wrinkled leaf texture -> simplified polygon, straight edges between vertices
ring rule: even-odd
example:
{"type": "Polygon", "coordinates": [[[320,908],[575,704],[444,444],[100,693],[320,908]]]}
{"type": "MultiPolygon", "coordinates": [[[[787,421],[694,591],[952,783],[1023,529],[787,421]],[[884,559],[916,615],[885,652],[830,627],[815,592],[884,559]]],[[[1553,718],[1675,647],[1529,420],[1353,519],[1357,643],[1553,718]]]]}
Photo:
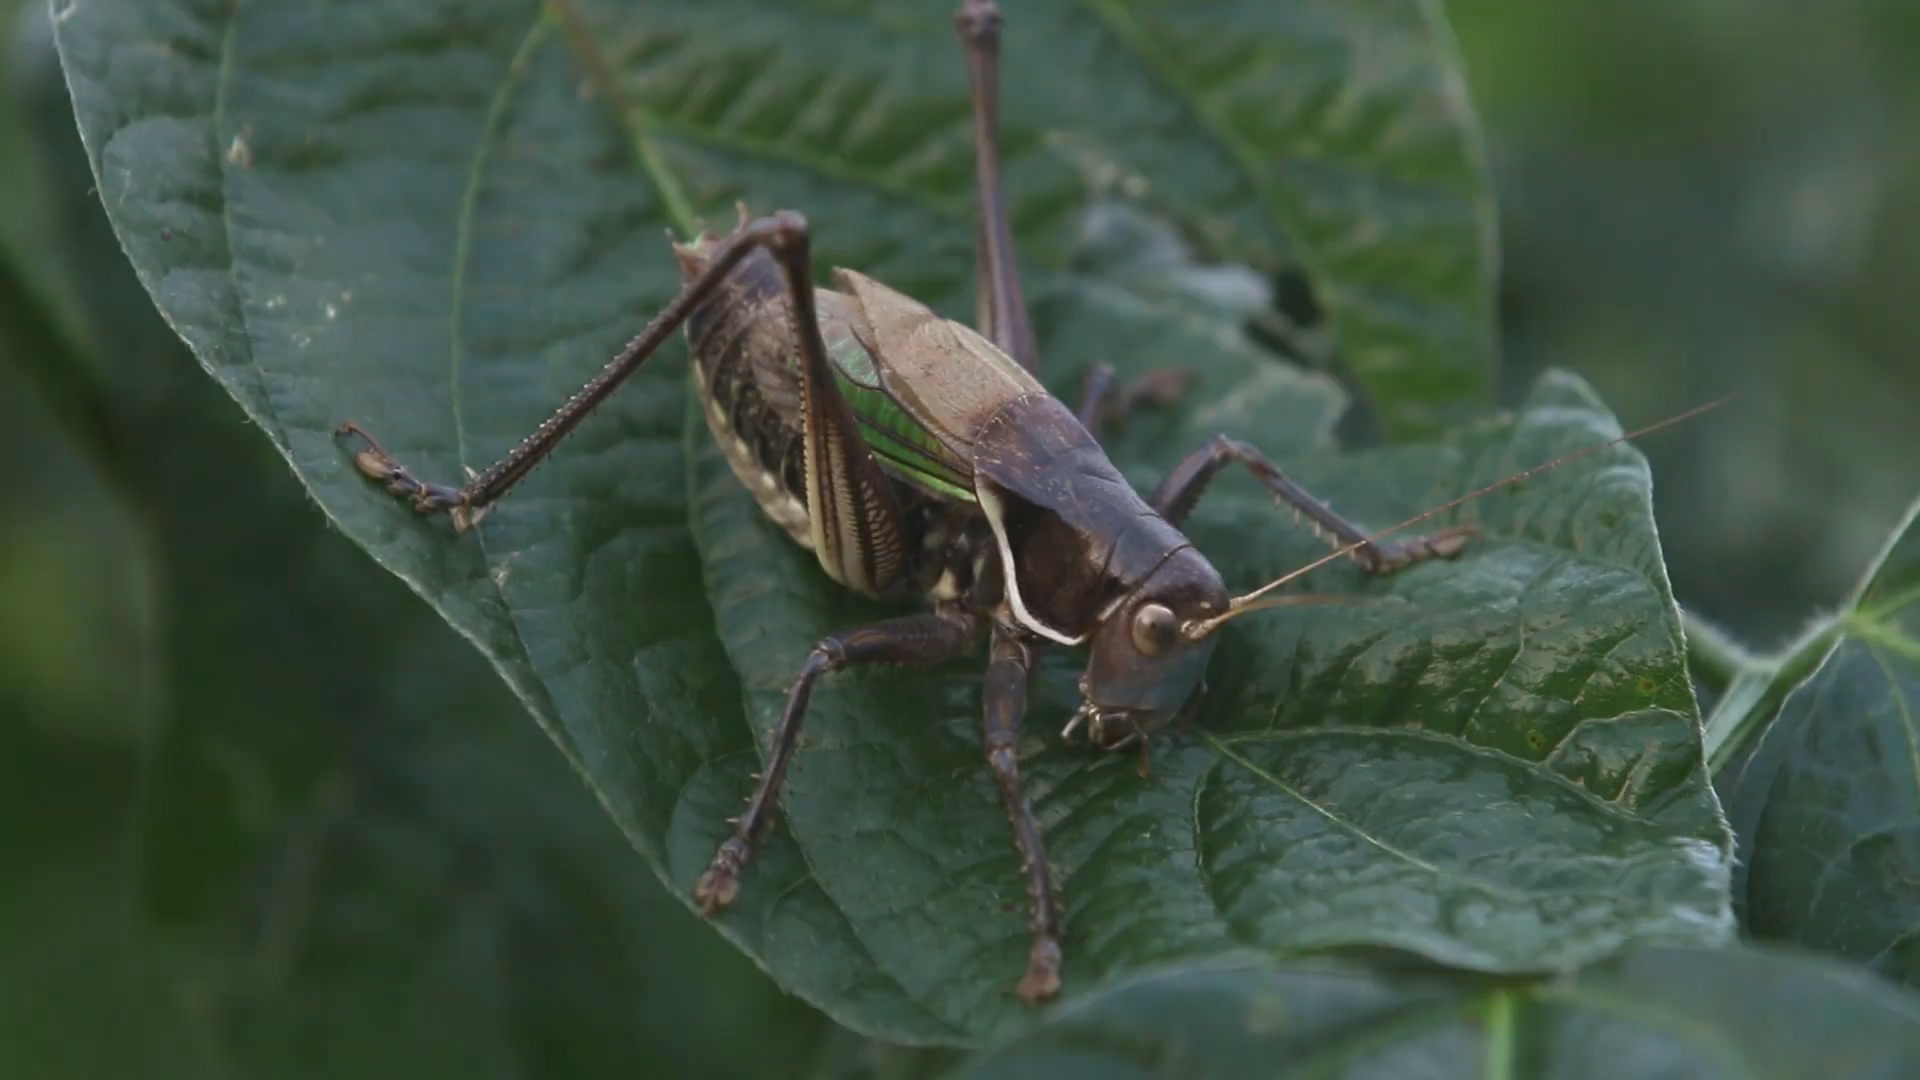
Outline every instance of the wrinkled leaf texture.
{"type": "MultiPolygon", "coordinates": [[[[105,205],[159,308],[281,451],[340,528],[426,598],[492,661],[649,863],[684,891],[743,796],[779,695],[814,636],[884,612],[834,590],[727,479],[689,406],[681,352],[650,366],[478,529],[464,539],[412,516],[355,474],[330,431],[355,417],[425,475],[452,479],[509,449],[669,297],[677,278],[660,230],[729,220],[735,197],[807,211],[823,261],[857,266],[960,317],[970,311],[970,170],[963,79],[945,4],[265,3],[62,1],[55,9],[59,45],[105,205]]],[[[1498,972],[1574,966],[1631,939],[1714,941],[1726,935],[1726,838],[1700,764],[1695,716],[1639,455],[1622,447],[1445,517],[1487,530],[1472,555],[1370,585],[1342,566],[1310,583],[1358,602],[1251,618],[1227,632],[1198,731],[1155,747],[1154,774],[1056,744],[1072,694],[1067,657],[1043,664],[1023,754],[1068,900],[1070,993],[1168,958],[1385,946],[1498,972]]],[[[1309,271],[1348,364],[1400,431],[1469,405],[1488,377],[1492,264],[1484,184],[1445,30],[1432,4],[1166,5],[1086,0],[1019,5],[1006,45],[1009,176],[1051,379],[1065,389],[1091,361],[1190,367],[1201,379],[1180,416],[1145,416],[1114,442],[1115,458],[1142,484],[1218,429],[1255,437],[1343,510],[1375,526],[1618,429],[1582,385],[1552,378],[1517,413],[1426,445],[1340,459],[1324,452],[1340,391],[1261,357],[1238,329],[1276,268],[1309,271]],[[1253,266],[1252,276],[1191,266],[1182,243],[1253,266]]],[[[785,984],[854,1029],[902,1041],[968,1044],[1023,1018],[1009,991],[1025,945],[1016,863],[978,746],[974,664],[935,672],[849,674],[820,692],[779,826],[720,928],[785,984]]],[[[1234,582],[1253,583],[1324,550],[1235,477],[1204,503],[1192,533],[1234,582]]]]}

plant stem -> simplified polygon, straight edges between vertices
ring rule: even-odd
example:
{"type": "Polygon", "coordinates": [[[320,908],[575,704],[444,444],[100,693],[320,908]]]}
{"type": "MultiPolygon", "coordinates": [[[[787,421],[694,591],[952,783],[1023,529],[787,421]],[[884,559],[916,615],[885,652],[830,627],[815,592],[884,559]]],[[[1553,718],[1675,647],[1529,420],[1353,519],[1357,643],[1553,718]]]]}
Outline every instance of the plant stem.
{"type": "Polygon", "coordinates": [[[1723,695],[1741,674],[1766,664],[1766,659],[1758,656],[1734,638],[1731,633],[1694,611],[1683,607],[1680,611],[1685,638],[1689,671],[1698,682],[1718,695],[1723,695]]]}
{"type": "MultiPolygon", "coordinates": [[[[1737,669],[1726,683],[1718,701],[1703,722],[1706,755],[1710,771],[1716,774],[1737,756],[1750,741],[1769,724],[1787,695],[1821,664],[1845,628],[1844,616],[1826,615],[1812,622],[1799,638],[1771,657],[1749,657],[1747,666],[1737,669]]],[[[1689,658],[1694,658],[1693,639],[1689,633],[1689,658]]]]}

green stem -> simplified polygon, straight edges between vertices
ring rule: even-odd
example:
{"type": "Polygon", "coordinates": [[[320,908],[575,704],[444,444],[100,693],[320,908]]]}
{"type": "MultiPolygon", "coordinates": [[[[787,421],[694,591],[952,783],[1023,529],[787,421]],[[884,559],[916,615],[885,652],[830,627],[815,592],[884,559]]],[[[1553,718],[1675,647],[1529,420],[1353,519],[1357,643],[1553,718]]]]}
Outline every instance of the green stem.
{"type": "Polygon", "coordinates": [[[1689,671],[1697,681],[1718,695],[1723,695],[1731,684],[1743,673],[1764,665],[1766,660],[1756,655],[1733,637],[1729,632],[1690,609],[1680,608],[1680,615],[1685,636],[1689,671]]]}
{"type": "MultiPolygon", "coordinates": [[[[1786,696],[1820,665],[1845,629],[1845,617],[1829,615],[1813,622],[1795,641],[1773,657],[1751,658],[1751,664],[1734,672],[1704,723],[1705,746],[1709,769],[1716,774],[1734,759],[1771,721],[1786,696]]],[[[1690,662],[1693,655],[1690,641],[1690,662]]]]}
{"type": "Polygon", "coordinates": [[[1484,1018],[1486,1037],[1484,1074],[1487,1080],[1511,1080],[1515,1076],[1516,1036],[1516,993],[1508,990],[1495,990],[1487,999],[1484,1018]]]}

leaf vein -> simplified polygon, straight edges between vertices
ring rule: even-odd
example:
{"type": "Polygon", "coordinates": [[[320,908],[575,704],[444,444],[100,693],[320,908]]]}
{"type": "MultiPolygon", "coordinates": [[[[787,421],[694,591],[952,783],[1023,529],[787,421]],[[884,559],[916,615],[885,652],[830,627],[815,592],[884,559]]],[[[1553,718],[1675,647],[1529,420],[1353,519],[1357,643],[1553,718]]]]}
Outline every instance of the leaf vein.
{"type": "Polygon", "coordinates": [[[1594,678],[1618,650],[1623,645],[1634,638],[1638,632],[1638,627],[1629,624],[1616,636],[1598,656],[1594,657],[1578,687],[1566,700],[1571,704],[1578,704],[1594,678]]]}
{"type": "MultiPolygon", "coordinates": [[[[1235,133],[1201,100],[1200,96],[1156,59],[1146,31],[1123,4],[1112,0],[1078,0],[1079,4],[1117,41],[1132,53],[1148,74],[1162,85],[1194,118],[1199,128],[1228,154],[1252,185],[1269,218],[1284,222],[1285,218],[1272,204],[1268,191],[1269,174],[1252,147],[1235,133]]],[[[1302,250],[1302,258],[1315,280],[1325,277],[1302,250]]],[[[1293,240],[1305,247],[1303,239],[1292,235],[1293,240]]]]}
{"type": "Polygon", "coordinates": [[[1516,900],[1525,900],[1525,895],[1492,883],[1449,871],[1377,836],[1323,805],[1237,751],[1231,744],[1208,733],[1206,739],[1221,755],[1320,816],[1343,831],[1391,857],[1419,869],[1437,879],[1456,881],[1482,890],[1488,893],[1516,900]]]}
{"type": "Polygon", "coordinates": [[[1216,760],[1202,771],[1196,782],[1190,805],[1190,818],[1192,829],[1194,865],[1201,889],[1229,938],[1235,939],[1234,928],[1222,903],[1215,881],[1206,861],[1202,824],[1201,801],[1208,786],[1212,782],[1220,767],[1220,761],[1216,760]]]}
{"type": "MultiPolygon", "coordinates": [[[[1645,822],[1648,816],[1624,808],[1550,768],[1543,762],[1533,762],[1447,734],[1414,727],[1384,728],[1345,724],[1299,729],[1241,732],[1225,736],[1207,734],[1206,741],[1219,747],[1326,738],[1332,736],[1352,736],[1414,740],[1442,744],[1454,750],[1525,769],[1532,777],[1555,785],[1577,795],[1594,808],[1624,820],[1645,822]]],[[[1618,721],[1635,713],[1629,712],[1606,717],[1583,718],[1581,725],[1618,721]]]]}
{"type": "Polygon", "coordinates": [[[1870,642],[1867,646],[1868,654],[1887,681],[1889,694],[1899,715],[1908,750],[1909,777],[1920,790],[1920,727],[1917,727],[1914,712],[1901,681],[1889,665],[1879,649],[1870,642]]]}
{"type": "Polygon", "coordinates": [[[560,23],[570,47],[587,69],[589,78],[601,98],[607,102],[630,139],[637,162],[652,182],[674,226],[689,237],[697,231],[697,218],[677,178],[667,166],[650,132],[657,118],[626,103],[592,35],[575,10],[571,0],[546,0],[550,10],[560,23]]]}
{"type": "Polygon", "coordinates": [[[960,220],[970,217],[971,209],[951,201],[940,199],[876,173],[852,169],[825,155],[808,152],[803,148],[748,136],[711,126],[694,124],[673,115],[646,113],[646,125],[651,129],[674,137],[795,167],[839,184],[866,188],[924,209],[938,216],[960,220]]]}

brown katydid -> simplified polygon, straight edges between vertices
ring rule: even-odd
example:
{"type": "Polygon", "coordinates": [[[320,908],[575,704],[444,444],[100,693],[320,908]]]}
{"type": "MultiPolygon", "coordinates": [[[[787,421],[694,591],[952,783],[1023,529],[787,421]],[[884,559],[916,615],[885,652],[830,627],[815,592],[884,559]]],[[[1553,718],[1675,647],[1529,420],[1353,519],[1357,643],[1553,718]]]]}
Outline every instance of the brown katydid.
{"type": "MultiPolygon", "coordinates": [[[[708,424],[734,472],[766,512],[841,585],[878,598],[926,598],[932,610],[830,635],[812,646],[788,695],[764,769],[741,816],[693,890],[709,915],[731,903],[780,792],[816,681],[826,673],[867,664],[933,665],[965,655],[986,635],[989,655],[983,690],[985,752],[1011,823],[1028,891],[1032,945],[1017,992],[1030,1003],[1055,996],[1061,978],[1061,909],[1039,826],[1023,792],[1017,747],[1034,651],[1050,644],[1088,647],[1081,706],[1064,730],[1110,750],[1142,743],[1195,700],[1222,624],[1242,613],[1312,598],[1272,596],[1273,590],[1332,558],[1350,557],[1375,574],[1464,550],[1472,530],[1455,528],[1385,544],[1319,501],[1249,444],[1219,436],[1186,456],[1148,498],[1137,495],[1109,461],[1093,433],[1113,405],[1111,379],[1097,372],[1077,413],[1049,394],[1035,376],[1037,351],[1019,279],[997,157],[999,12],[992,0],[964,0],[956,16],[972,95],[978,212],[979,330],[941,318],[922,304],[856,272],[837,270],[830,290],[813,285],[807,222],[792,211],[741,221],[730,235],[673,245],[684,278],[680,294],[598,374],[514,450],[458,488],[419,481],[351,422],[340,428],[365,440],[355,465],[422,513],[447,512],[459,531],[470,527],[684,324],[708,424]],[[1335,553],[1238,598],[1179,528],[1216,474],[1235,462],[1336,545],[1335,553]]],[[[1164,398],[1169,381],[1151,375],[1137,397],[1164,398]]]]}

